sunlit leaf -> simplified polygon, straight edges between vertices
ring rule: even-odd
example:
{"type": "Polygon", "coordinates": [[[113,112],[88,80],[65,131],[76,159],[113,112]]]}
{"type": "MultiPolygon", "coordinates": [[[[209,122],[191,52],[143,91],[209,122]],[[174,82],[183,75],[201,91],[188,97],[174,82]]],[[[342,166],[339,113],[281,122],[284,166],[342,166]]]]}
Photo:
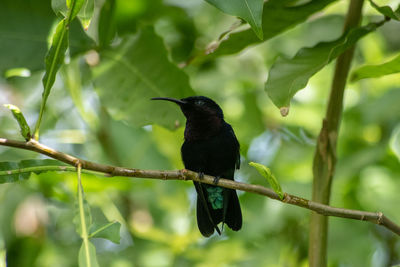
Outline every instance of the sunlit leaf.
{"type": "Polygon", "coordinates": [[[284,58],[280,58],[274,63],[269,72],[268,79],[265,85],[265,89],[271,99],[278,108],[284,109],[288,109],[292,98],[298,91],[306,86],[309,79],[326,65],[336,58],[342,53],[351,47],[361,38],[376,29],[380,24],[376,23],[372,23],[362,27],[360,27],[353,29],[338,39],[330,42],[322,42],[311,48],[302,48],[292,59],[284,58]]]}
{"type": "Polygon", "coordinates": [[[24,116],[18,107],[15,106],[10,104],[4,104],[5,107],[9,109],[12,113],[14,117],[17,121],[20,127],[20,131],[25,140],[29,140],[31,136],[30,129],[30,128],[26,121],[24,116]]]}
{"type": "Polygon", "coordinates": [[[67,3],[68,11],[68,18],[67,16],[68,22],[70,22],[77,16],[85,2],[85,0],[67,0],[66,3],[67,3]]]}
{"type": "Polygon", "coordinates": [[[391,60],[385,63],[376,65],[369,65],[363,66],[353,71],[351,78],[352,81],[356,81],[361,79],[370,78],[374,78],[383,76],[400,72],[400,53],[398,56],[391,60]]]}
{"type": "Polygon", "coordinates": [[[153,97],[162,96],[181,98],[194,95],[194,93],[190,86],[187,75],[168,60],[166,50],[160,38],[154,32],[153,28],[144,28],[135,36],[126,38],[120,45],[115,48],[101,52],[101,60],[99,65],[93,69],[94,79],[95,85],[101,101],[115,119],[122,119],[139,126],[152,123],[156,123],[171,128],[176,127],[177,121],[183,122],[183,117],[178,106],[170,105],[172,103],[162,103],[149,100],[153,97]]]}
{"type": "Polygon", "coordinates": [[[88,30],[89,27],[91,22],[94,10],[94,0],[84,0],[83,6],[81,8],[77,16],[81,22],[84,29],[87,30],[88,30]]]}
{"type": "Polygon", "coordinates": [[[95,223],[91,226],[90,231],[89,238],[104,238],[109,240],[115,243],[119,244],[121,239],[120,234],[120,229],[121,225],[118,221],[114,221],[103,225],[99,225],[95,223]]]}
{"type": "Polygon", "coordinates": [[[261,40],[263,39],[262,22],[263,5],[264,1],[262,0],[232,0],[228,1],[222,0],[206,0],[206,1],[220,9],[222,11],[228,14],[240,17],[241,18],[248,22],[256,34],[261,40]]]}
{"type": "Polygon", "coordinates": [[[249,165],[255,168],[261,175],[267,179],[273,190],[277,193],[281,200],[282,199],[284,198],[284,194],[280,185],[278,181],[272,173],[269,168],[261,164],[253,162],[250,162],[249,165]]]}
{"type": "Polygon", "coordinates": [[[99,267],[99,266],[96,255],[96,249],[94,245],[88,240],[87,242],[87,246],[85,245],[85,241],[83,241],[81,247],[79,251],[79,258],[78,256],[79,267],[99,267]]]}
{"type": "MultiPolygon", "coordinates": [[[[321,10],[331,3],[335,2],[337,0],[319,0],[309,1],[302,5],[293,6],[291,0],[269,0],[264,3],[262,19],[263,40],[260,40],[256,35],[252,29],[248,29],[230,34],[221,40],[219,44],[212,49],[207,49],[205,57],[209,58],[237,53],[250,45],[262,42],[268,40],[277,35],[303,22],[311,15],[321,10]]],[[[197,58],[201,60],[201,55],[197,58]]]]}
{"type": "Polygon", "coordinates": [[[46,171],[53,171],[62,170],[64,163],[56,160],[44,159],[46,160],[23,160],[19,162],[0,162],[0,183],[6,183],[15,182],[21,180],[25,180],[29,178],[31,172],[38,174],[44,172],[43,168],[39,167],[47,167],[46,171]]]}

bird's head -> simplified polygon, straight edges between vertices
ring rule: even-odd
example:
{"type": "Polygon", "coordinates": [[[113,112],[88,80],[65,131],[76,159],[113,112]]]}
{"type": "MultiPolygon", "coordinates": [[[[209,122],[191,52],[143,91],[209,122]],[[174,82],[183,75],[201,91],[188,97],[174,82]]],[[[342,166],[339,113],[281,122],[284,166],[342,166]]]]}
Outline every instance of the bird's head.
{"type": "Polygon", "coordinates": [[[194,96],[185,98],[178,99],[163,97],[156,97],[151,100],[163,100],[173,102],[179,105],[183,113],[188,120],[206,120],[212,118],[217,118],[223,120],[223,112],[219,105],[215,103],[212,99],[202,96],[194,96]]]}

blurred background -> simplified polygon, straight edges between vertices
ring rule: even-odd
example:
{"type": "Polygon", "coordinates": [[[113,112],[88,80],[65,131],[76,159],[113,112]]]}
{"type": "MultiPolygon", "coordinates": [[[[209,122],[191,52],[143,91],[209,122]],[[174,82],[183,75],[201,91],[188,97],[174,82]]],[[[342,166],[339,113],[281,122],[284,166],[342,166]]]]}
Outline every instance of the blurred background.
{"type": "MultiPolygon", "coordinates": [[[[348,1],[336,1],[301,24],[268,41],[233,55],[196,61],[197,55],[224,32],[240,22],[237,18],[226,15],[204,1],[198,0],[176,1],[116,0],[114,17],[106,24],[114,29],[116,35],[111,46],[118,46],[126,36],[134,35],[144,25],[152,25],[168,51],[169,60],[182,68],[187,75],[194,94],[207,96],[215,100],[224,110],[226,121],[232,125],[241,144],[242,165],[235,176],[238,181],[269,186],[266,180],[247,164],[252,160],[270,167],[285,192],[310,199],[312,183],[312,159],[328,97],[334,64],[330,64],[312,78],[305,89],[301,90],[293,99],[289,115],[283,118],[263,90],[269,69],[278,56],[292,57],[301,48],[338,38],[341,34],[348,1]]],[[[154,180],[117,177],[109,178],[83,174],[83,185],[94,221],[118,220],[122,225],[120,245],[104,239],[93,239],[100,266],[122,267],[139,266],[307,266],[309,210],[287,205],[255,194],[239,192],[244,221],[242,230],[235,233],[226,228],[222,236],[215,235],[207,239],[203,238],[197,228],[195,216],[195,191],[191,182],[154,180]]],[[[101,100],[102,91],[92,81],[96,78],[92,67],[98,64],[99,55],[96,49],[101,14],[105,1],[96,1],[93,20],[86,35],[78,24],[71,28],[71,46],[77,42],[75,52],[72,48],[66,58],[67,64],[61,68],[49,98],[39,141],[55,149],[96,162],[134,168],[169,170],[184,168],[180,158],[180,147],[183,142],[182,118],[175,106],[166,104],[168,109],[176,109],[176,124],[135,126],[135,114],[124,117],[113,111],[112,105],[101,100]]],[[[400,184],[400,73],[379,78],[363,80],[348,84],[345,93],[344,111],[338,146],[338,163],[332,191],[332,206],[369,211],[380,211],[399,224],[400,184]]],[[[77,257],[81,242],[73,224],[77,174],[48,172],[31,175],[29,179],[0,185],[0,266],[4,267],[5,243],[11,244],[12,255],[20,255],[19,266],[77,266],[77,257]]],[[[369,223],[330,217],[329,230],[329,266],[389,266],[400,261],[400,239],[383,228],[369,223]]],[[[11,103],[20,107],[31,126],[36,121],[41,100],[43,67],[32,64],[25,69],[4,70],[0,80],[0,103],[11,103]]],[[[400,23],[389,22],[358,43],[352,67],[364,64],[377,64],[392,58],[400,48],[400,23]]],[[[58,20],[51,8],[51,1],[28,1],[33,8],[21,9],[25,1],[1,1],[8,9],[7,26],[25,23],[38,36],[48,36],[58,20]]],[[[2,107],[0,111],[0,138],[20,139],[18,126],[7,109],[2,107]]],[[[0,161],[46,158],[35,153],[0,146],[0,161]]],[[[363,24],[378,20],[382,17],[365,3],[363,24]]],[[[25,61],[43,60],[47,47],[42,52],[25,55],[25,61]]],[[[150,105],[148,94],[135,94],[135,100],[142,105],[150,105]]],[[[18,48],[0,46],[9,53],[19,53],[18,48]]],[[[392,4],[397,1],[379,1],[392,4]]]]}

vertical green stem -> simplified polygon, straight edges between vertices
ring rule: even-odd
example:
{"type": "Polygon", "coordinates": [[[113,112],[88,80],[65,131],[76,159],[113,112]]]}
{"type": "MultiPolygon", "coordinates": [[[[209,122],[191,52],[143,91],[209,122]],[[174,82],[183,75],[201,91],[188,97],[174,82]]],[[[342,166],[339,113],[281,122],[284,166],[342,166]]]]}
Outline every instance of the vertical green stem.
{"type": "Polygon", "coordinates": [[[78,193],[79,211],[80,215],[81,227],[82,238],[84,243],[86,257],[86,266],[90,267],[91,265],[89,247],[89,240],[86,222],[85,217],[84,205],[83,200],[83,189],[81,181],[81,169],[82,167],[80,163],[79,163],[77,167],[78,181],[78,193]]]}
{"type": "MultiPolygon", "coordinates": [[[[338,135],[342,112],[344,91],[354,51],[354,46],[338,57],[334,75],[326,114],[318,139],[313,165],[313,191],[312,200],[324,204],[329,204],[332,180],[334,173],[336,162],[336,147],[338,135]]],[[[327,267],[327,260],[328,218],[313,212],[311,216],[309,238],[309,266],[314,267],[327,267]]],[[[363,0],[351,0],[348,11],[344,28],[344,32],[359,25],[361,19],[363,0]]]]}

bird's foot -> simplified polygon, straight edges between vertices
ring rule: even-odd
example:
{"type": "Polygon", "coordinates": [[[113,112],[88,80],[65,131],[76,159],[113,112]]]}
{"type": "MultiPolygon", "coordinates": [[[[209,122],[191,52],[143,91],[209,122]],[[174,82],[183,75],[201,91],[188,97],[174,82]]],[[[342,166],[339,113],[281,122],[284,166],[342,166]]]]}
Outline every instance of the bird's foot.
{"type": "Polygon", "coordinates": [[[215,176],[213,181],[214,185],[217,185],[221,177],[219,176],[215,176]]]}
{"type": "Polygon", "coordinates": [[[203,172],[199,172],[198,174],[199,180],[203,180],[204,178],[204,173],[203,172]]]}

